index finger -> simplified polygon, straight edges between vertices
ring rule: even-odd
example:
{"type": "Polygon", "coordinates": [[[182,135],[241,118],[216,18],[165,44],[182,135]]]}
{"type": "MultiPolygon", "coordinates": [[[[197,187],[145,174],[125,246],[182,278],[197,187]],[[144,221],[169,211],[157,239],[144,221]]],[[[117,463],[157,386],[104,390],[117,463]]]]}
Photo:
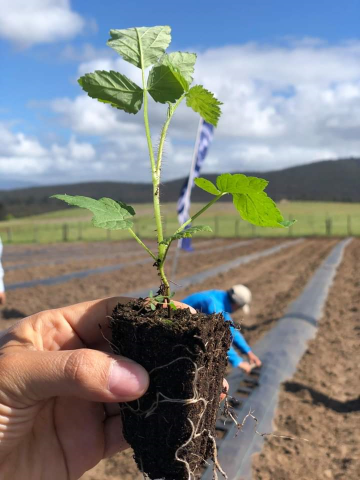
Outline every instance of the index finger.
{"type": "Polygon", "coordinates": [[[69,324],[71,328],[86,346],[95,346],[101,342],[101,335],[99,331],[99,327],[107,327],[111,316],[114,309],[119,303],[124,304],[132,300],[130,297],[109,297],[92,301],[84,302],[66,307],[50,311],[56,316],[64,320],[69,324]]]}
{"type": "MultiPolygon", "coordinates": [[[[108,326],[109,319],[115,307],[118,303],[127,303],[132,299],[128,297],[110,297],[107,298],[84,302],[56,309],[48,310],[43,311],[28,317],[18,322],[8,329],[3,335],[1,339],[0,345],[8,344],[12,346],[31,347],[37,350],[50,350],[75,349],[84,347],[101,348],[108,345],[110,341],[106,342],[100,331],[99,326],[104,328],[108,326]]],[[[104,336],[111,338],[105,332],[104,336]]]]}

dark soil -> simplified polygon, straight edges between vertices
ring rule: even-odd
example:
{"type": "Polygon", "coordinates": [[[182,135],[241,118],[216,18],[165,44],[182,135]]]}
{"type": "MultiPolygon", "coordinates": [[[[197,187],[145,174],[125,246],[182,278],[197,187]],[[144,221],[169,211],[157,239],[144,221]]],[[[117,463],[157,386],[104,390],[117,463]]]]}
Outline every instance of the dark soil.
{"type": "Polygon", "coordinates": [[[154,312],[148,307],[144,307],[144,302],[140,300],[126,305],[119,304],[114,311],[110,324],[114,352],[135,360],[146,368],[150,375],[150,385],[148,391],[140,400],[121,405],[125,438],[134,450],[134,457],[140,471],[146,473],[151,479],[180,480],[195,478],[195,474],[208,458],[216,459],[215,434],[215,425],[223,379],[227,361],[227,353],[230,343],[230,330],[222,315],[189,314],[189,310],[179,309],[173,312],[171,320],[167,317],[167,309],[160,307],[154,312]]]}

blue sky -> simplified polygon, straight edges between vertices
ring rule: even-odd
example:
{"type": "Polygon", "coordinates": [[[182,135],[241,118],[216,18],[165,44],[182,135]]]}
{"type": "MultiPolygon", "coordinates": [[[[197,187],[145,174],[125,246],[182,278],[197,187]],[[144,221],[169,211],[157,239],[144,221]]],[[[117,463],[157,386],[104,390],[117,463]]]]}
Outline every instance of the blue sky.
{"type": "MultiPolygon", "coordinates": [[[[360,155],[360,42],[358,25],[360,3],[354,0],[302,1],[265,0],[206,2],[202,0],[180,2],[114,1],[100,2],[57,0],[0,0],[0,54],[2,63],[0,117],[0,188],[19,182],[37,184],[107,179],[148,180],[146,153],[140,116],[136,120],[87,98],[75,81],[79,75],[96,68],[125,68],[128,75],[138,77],[105,45],[109,29],[168,24],[172,27],[172,50],[195,51],[198,55],[197,80],[215,92],[224,103],[224,112],[204,170],[211,171],[234,171],[275,169],[326,158],[360,155]]],[[[166,179],[185,175],[191,160],[191,151],[197,124],[196,115],[181,108],[168,141],[166,179]]],[[[153,105],[154,139],[165,112],[160,106],[153,105]]]]}

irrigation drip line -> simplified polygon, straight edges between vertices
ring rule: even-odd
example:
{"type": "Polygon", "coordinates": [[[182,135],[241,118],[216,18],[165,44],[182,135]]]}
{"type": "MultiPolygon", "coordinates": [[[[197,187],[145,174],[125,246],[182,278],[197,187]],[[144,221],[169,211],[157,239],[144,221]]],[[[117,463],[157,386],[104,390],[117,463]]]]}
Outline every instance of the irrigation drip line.
{"type": "MultiPolygon", "coordinates": [[[[39,285],[49,286],[63,283],[76,278],[85,278],[91,275],[100,274],[115,271],[134,266],[153,262],[154,260],[147,255],[135,261],[126,263],[122,263],[84,270],[72,272],[71,273],[58,276],[41,279],[31,280],[31,281],[15,283],[6,285],[7,291],[33,287],[39,285]]],[[[241,241],[234,244],[226,246],[226,249],[235,248],[241,245],[246,245],[250,241],[241,241]]],[[[200,253],[210,253],[221,248],[225,249],[225,247],[217,247],[200,253]]],[[[11,269],[6,269],[4,270],[8,271],[11,269]]],[[[12,269],[16,271],[16,268],[12,269]]]]}
{"type": "MultiPolygon", "coordinates": [[[[283,249],[297,244],[303,241],[303,238],[296,240],[292,240],[273,247],[246,255],[240,256],[230,261],[220,265],[186,277],[179,279],[180,285],[172,287],[175,291],[178,291],[186,288],[186,287],[200,283],[207,279],[222,273],[227,272],[232,269],[250,262],[273,254],[283,249]]],[[[150,290],[157,291],[160,286],[156,285],[149,288],[123,293],[120,295],[124,295],[134,297],[143,297],[147,296],[150,290]]]]}
{"type": "MultiPolygon", "coordinates": [[[[260,370],[259,385],[247,399],[238,399],[244,387],[239,386],[244,382],[244,375],[234,369],[227,378],[229,385],[229,395],[238,401],[238,406],[234,405],[237,421],[241,424],[247,415],[252,411],[258,422],[248,416],[240,432],[234,424],[223,426],[223,438],[219,442],[218,459],[221,464],[226,466],[226,471],[229,480],[251,480],[251,458],[253,454],[261,451],[264,440],[263,433],[272,433],[272,425],[278,400],[280,386],[283,381],[292,377],[296,370],[298,362],[306,351],[308,341],[316,336],[317,325],[323,314],[325,303],[337,269],[341,262],[345,248],[350,243],[351,239],[345,239],[337,244],[313,275],[300,296],[291,304],[285,314],[269,332],[252,347],[264,364],[260,370]],[[260,434],[255,433],[256,429],[260,434]]],[[[212,476],[212,468],[207,468],[201,480],[210,480],[212,476]]]]}
{"type": "MultiPolygon", "coordinates": [[[[106,254],[98,255],[95,254],[79,255],[79,252],[69,255],[65,258],[60,253],[56,253],[56,255],[52,255],[52,258],[48,260],[35,260],[34,263],[28,263],[12,265],[9,266],[3,265],[5,272],[20,270],[30,268],[41,266],[58,265],[66,264],[75,258],[77,260],[84,260],[88,259],[93,260],[106,259],[119,257],[139,256],[139,250],[137,247],[136,251],[128,252],[115,252],[106,254]]],[[[201,255],[211,253],[222,250],[226,250],[256,242],[258,239],[253,240],[241,241],[228,245],[215,247],[211,249],[191,252],[182,252],[183,255],[201,255]]],[[[199,243],[198,246],[203,245],[199,243]]],[[[207,245],[210,242],[206,242],[207,245]]]]}
{"type": "Polygon", "coordinates": [[[66,274],[59,276],[17,283],[6,285],[6,290],[14,290],[32,287],[40,285],[48,286],[53,285],[64,283],[70,280],[77,278],[83,278],[87,277],[91,275],[100,274],[123,269],[127,267],[132,266],[149,263],[155,261],[151,258],[146,257],[146,258],[134,262],[128,263],[123,263],[96,268],[87,270],[79,271],[66,274]]]}

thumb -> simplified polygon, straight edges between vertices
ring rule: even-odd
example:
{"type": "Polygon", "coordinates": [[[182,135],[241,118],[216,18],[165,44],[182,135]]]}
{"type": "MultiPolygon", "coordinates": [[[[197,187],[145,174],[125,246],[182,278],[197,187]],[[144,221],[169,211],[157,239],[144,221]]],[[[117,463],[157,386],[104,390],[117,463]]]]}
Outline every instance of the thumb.
{"type": "Polygon", "coordinates": [[[44,399],[57,396],[72,396],[96,402],[117,402],[130,401],[138,398],[146,392],[149,384],[149,375],[143,367],[127,358],[89,349],[80,349],[76,350],[51,352],[41,352],[37,351],[5,354],[0,360],[0,368],[4,373],[0,382],[0,390],[10,393],[10,398],[28,406],[44,399]]]}

